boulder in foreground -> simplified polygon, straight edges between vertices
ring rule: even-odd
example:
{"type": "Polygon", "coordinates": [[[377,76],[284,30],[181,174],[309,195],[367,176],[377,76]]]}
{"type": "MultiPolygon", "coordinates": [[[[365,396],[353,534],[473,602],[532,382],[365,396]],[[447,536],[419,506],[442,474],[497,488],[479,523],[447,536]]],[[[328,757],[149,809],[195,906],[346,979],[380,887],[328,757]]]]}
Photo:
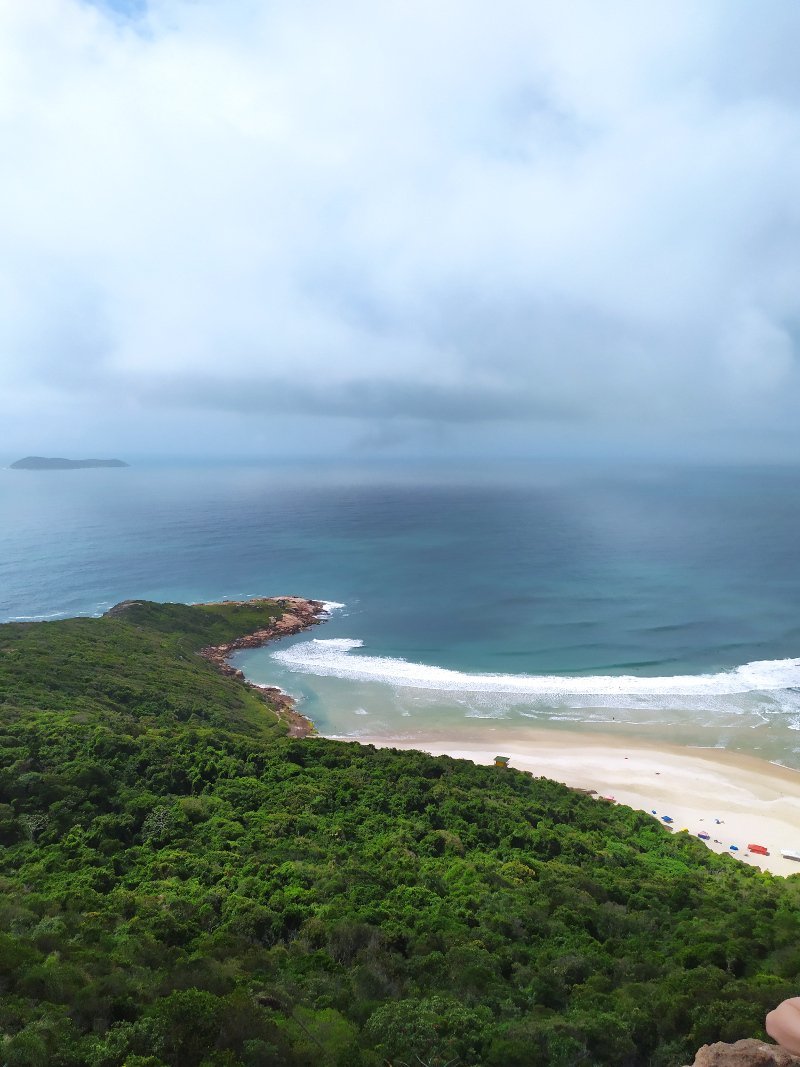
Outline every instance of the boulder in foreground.
{"type": "Polygon", "coordinates": [[[720,1042],[705,1045],[700,1048],[691,1067],[800,1067],[800,1059],[779,1046],[755,1039],[743,1039],[731,1044],[720,1042]]]}

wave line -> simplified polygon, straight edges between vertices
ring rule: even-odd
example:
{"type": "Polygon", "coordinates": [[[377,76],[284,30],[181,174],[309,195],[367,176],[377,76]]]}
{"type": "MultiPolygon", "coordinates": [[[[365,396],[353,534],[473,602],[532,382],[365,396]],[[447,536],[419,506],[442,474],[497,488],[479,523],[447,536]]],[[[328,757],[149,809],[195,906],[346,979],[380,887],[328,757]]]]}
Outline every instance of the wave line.
{"type": "Polygon", "coordinates": [[[642,696],[665,695],[686,696],[727,695],[780,690],[800,686],[800,659],[767,660],[750,662],[726,671],[710,674],[651,677],[598,675],[573,677],[553,675],[475,674],[412,662],[399,658],[362,655],[353,655],[353,650],[363,647],[363,640],[338,638],[334,639],[314,639],[274,651],[271,656],[290,671],[360,681],[381,682],[395,686],[462,692],[518,695],[523,697],[608,695],[642,696]]]}

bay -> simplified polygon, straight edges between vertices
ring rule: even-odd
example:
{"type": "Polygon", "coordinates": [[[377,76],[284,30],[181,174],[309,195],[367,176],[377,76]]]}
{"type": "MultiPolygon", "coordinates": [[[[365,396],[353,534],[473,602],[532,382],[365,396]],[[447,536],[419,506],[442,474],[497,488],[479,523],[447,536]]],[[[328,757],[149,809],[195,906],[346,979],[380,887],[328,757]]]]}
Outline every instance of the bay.
{"type": "Polygon", "coordinates": [[[325,731],[352,737],[379,728],[399,733],[481,720],[494,730],[529,720],[557,728],[611,724],[688,742],[739,747],[792,763],[800,718],[800,573],[797,544],[800,522],[800,471],[792,467],[722,467],[506,462],[459,464],[309,463],[136,465],[127,470],[0,471],[0,619],[47,618],[99,613],[123,598],[193,601],[292,593],[340,603],[323,630],[240,657],[250,677],[290,689],[325,731]],[[516,693],[474,679],[486,675],[535,680],[516,693]],[[731,681],[731,672],[753,663],[768,664],[740,681],[731,681]],[[707,677],[718,681],[684,686],[677,694],[674,679],[707,677]],[[429,668],[453,672],[445,685],[429,668]]]}

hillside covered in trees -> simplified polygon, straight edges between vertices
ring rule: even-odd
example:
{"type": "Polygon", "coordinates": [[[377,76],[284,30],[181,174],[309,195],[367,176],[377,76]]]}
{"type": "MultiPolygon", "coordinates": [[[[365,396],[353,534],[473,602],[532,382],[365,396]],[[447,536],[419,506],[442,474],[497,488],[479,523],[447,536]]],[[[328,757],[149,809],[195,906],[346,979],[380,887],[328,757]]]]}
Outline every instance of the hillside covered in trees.
{"type": "Polygon", "coordinates": [[[765,1011],[796,991],[800,962],[800,878],[780,879],[715,855],[685,833],[673,836],[646,815],[609,805],[544,779],[460,761],[310,738],[294,741],[258,694],[197,656],[198,649],[258,629],[282,611],[278,604],[186,606],[142,604],[113,617],[0,626],[0,1060],[4,1064],[109,1067],[311,1067],[600,1065],[678,1067],[704,1042],[760,1035],[765,1011]]]}

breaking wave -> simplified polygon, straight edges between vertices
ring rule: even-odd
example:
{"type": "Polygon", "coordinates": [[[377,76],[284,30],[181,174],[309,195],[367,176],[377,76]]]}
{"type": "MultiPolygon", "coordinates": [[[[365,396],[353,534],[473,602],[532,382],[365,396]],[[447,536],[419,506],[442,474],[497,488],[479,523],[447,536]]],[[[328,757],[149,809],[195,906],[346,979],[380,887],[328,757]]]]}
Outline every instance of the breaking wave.
{"type": "Polygon", "coordinates": [[[800,686],[800,659],[752,661],[727,671],[709,674],[650,677],[598,675],[578,676],[507,674],[476,674],[411,662],[398,658],[352,654],[355,650],[363,647],[363,640],[340,638],[336,639],[313,639],[274,651],[271,656],[290,671],[367,682],[380,682],[395,686],[465,693],[502,694],[521,698],[624,697],[678,696],[683,697],[709,697],[785,690],[800,686]]]}

